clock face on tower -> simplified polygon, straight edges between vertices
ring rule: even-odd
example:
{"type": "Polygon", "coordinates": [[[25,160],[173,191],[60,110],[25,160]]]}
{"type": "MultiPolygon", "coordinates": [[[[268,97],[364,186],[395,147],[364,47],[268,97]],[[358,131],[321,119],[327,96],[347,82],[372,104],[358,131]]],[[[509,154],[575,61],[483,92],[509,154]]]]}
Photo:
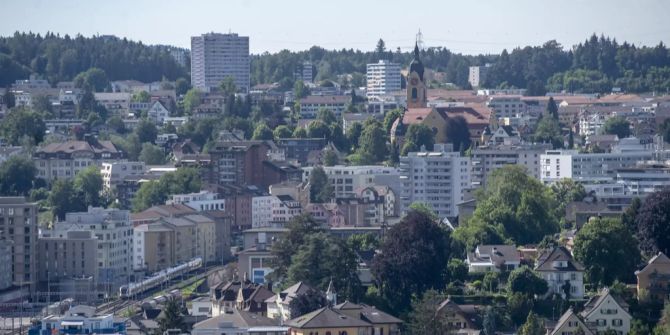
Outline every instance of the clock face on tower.
{"type": "Polygon", "coordinates": [[[418,82],[417,78],[412,78],[410,81],[412,85],[416,85],[418,82]]]}

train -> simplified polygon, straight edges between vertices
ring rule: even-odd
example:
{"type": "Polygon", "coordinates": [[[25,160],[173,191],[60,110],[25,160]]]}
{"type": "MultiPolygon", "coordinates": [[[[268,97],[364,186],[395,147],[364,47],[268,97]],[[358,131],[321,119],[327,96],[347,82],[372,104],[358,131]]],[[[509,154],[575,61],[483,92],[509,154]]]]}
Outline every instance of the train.
{"type": "Polygon", "coordinates": [[[203,258],[197,257],[185,263],[169,268],[160,271],[155,273],[139,282],[136,282],[121,286],[119,289],[119,296],[122,298],[128,298],[136,294],[142,293],[150,289],[160,285],[164,282],[168,281],[183,274],[190,272],[203,266],[203,258]]]}

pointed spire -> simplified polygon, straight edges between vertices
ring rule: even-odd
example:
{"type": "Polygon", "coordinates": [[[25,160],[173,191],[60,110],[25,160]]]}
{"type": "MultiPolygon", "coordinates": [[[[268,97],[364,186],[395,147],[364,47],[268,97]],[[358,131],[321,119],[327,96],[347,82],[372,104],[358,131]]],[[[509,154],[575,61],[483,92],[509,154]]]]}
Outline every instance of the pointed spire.
{"type": "Polygon", "coordinates": [[[337,294],[335,291],[334,285],[331,277],[326,293],[326,298],[330,306],[333,306],[337,304],[337,294]]]}
{"type": "Polygon", "coordinates": [[[418,40],[417,42],[415,42],[414,54],[414,58],[418,60],[420,56],[418,44],[418,40]]]}

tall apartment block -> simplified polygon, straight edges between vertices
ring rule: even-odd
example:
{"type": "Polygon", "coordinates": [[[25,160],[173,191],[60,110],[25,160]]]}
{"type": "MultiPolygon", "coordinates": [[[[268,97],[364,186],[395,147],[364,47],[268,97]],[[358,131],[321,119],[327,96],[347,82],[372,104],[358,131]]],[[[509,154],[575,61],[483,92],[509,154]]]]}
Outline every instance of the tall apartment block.
{"type": "Polygon", "coordinates": [[[53,229],[47,233],[52,238],[72,238],[67,232],[78,231],[90,231],[97,240],[97,250],[95,260],[97,264],[97,282],[100,290],[112,292],[121,285],[127,283],[132,272],[133,242],[133,229],[130,219],[129,211],[124,210],[89,207],[87,212],[79,212],[67,213],[65,221],[56,222],[53,229]]]}
{"type": "Polygon", "coordinates": [[[248,92],[250,85],[250,67],[249,44],[249,37],[241,36],[234,34],[207,33],[200,36],[191,37],[191,80],[193,87],[206,91],[219,86],[224,79],[229,76],[233,78],[239,91],[244,92],[248,92]]]}
{"type": "Polygon", "coordinates": [[[0,197],[0,239],[6,240],[11,242],[12,267],[11,268],[13,281],[13,285],[18,286],[30,285],[31,292],[35,290],[37,282],[37,247],[38,243],[37,204],[28,202],[22,197],[0,197]]]}
{"type": "Polygon", "coordinates": [[[430,152],[423,150],[419,152],[411,152],[406,156],[400,157],[400,178],[402,185],[401,201],[402,211],[406,212],[410,205],[415,202],[421,202],[430,205],[441,218],[458,216],[458,209],[456,205],[464,200],[464,192],[471,186],[470,157],[462,157],[458,151],[453,152],[451,144],[435,144],[434,150],[430,152]]]}
{"type": "Polygon", "coordinates": [[[468,81],[472,87],[480,87],[485,80],[488,70],[491,65],[487,64],[484,66],[469,66],[469,72],[468,81]]]}
{"type": "Polygon", "coordinates": [[[379,60],[379,63],[367,64],[366,78],[367,80],[367,91],[366,95],[369,97],[386,95],[396,91],[401,91],[401,69],[399,64],[393,63],[386,60],[379,60]]]}

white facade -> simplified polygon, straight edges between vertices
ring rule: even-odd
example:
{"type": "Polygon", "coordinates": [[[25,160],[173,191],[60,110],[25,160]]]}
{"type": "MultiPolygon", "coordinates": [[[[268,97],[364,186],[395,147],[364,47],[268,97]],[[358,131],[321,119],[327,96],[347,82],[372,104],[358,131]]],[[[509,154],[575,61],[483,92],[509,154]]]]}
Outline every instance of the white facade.
{"type": "Polygon", "coordinates": [[[147,113],[148,120],[152,122],[157,125],[162,125],[167,117],[169,116],[169,112],[159,101],[155,101],[153,105],[149,109],[147,113]]]}
{"type": "Polygon", "coordinates": [[[600,129],[604,124],[607,118],[607,117],[599,113],[595,113],[597,114],[585,115],[580,116],[579,121],[579,135],[586,136],[597,135],[600,129]]]}
{"type": "MultiPolygon", "coordinates": [[[[337,165],[330,167],[323,167],[324,170],[334,188],[334,194],[335,198],[353,198],[357,197],[356,190],[359,190],[377,185],[386,185],[392,188],[400,185],[393,185],[393,179],[399,178],[399,170],[393,167],[389,167],[373,165],[365,166],[351,166],[337,165]],[[385,182],[390,181],[390,183],[385,182]]],[[[303,169],[303,181],[308,181],[313,167],[307,167],[303,169]]]]}
{"type": "Polygon", "coordinates": [[[599,333],[607,331],[609,329],[615,330],[619,334],[628,334],[631,326],[632,317],[628,312],[610,293],[608,289],[604,289],[598,296],[592,298],[596,302],[589,302],[581,314],[587,324],[591,327],[596,329],[599,333]]]}
{"type": "Polygon", "coordinates": [[[229,76],[233,78],[238,89],[242,92],[248,92],[250,85],[250,67],[249,44],[249,37],[241,36],[234,34],[207,33],[200,36],[195,36],[191,38],[191,80],[193,87],[206,91],[219,86],[224,79],[229,76]]]}
{"type": "Polygon", "coordinates": [[[497,96],[495,95],[490,97],[486,105],[495,112],[495,117],[499,119],[504,118],[513,118],[526,113],[526,104],[521,100],[521,96],[517,95],[505,95],[497,96]]]}
{"type": "Polygon", "coordinates": [[[183,194],[176,194],[172,196],[172,200],[167,202],[167,204],[183,204],[197,211],[221,211],[225,210],[225,199],[218,199],[218,194],[208,191],[201,191],[197,193],[183,194]]]}
{"type": "Polygon", "coordinates": [[[472,150],[471,159],[472,174],[471,179],[473,187],[482,187],[486,185],[488,177],[493,171],[506,165],[519,165],[525,168],[528,174],[539,180],[541,171],[540,160],[541,155],[548,149],[552,149],[550,144],[522,144],[514,146],[500,146],[480,147],[472,150]]]}
{"type": "Polygon", "coordinates": [[[468,81],[473,88],[479,87],[481,84],[485,79],[489,65],[484,66],[470,66],[469,68],[469,72],[468,81]]]}
{"type": "Polygon", "coordinates": [[[103,185],[105,190],[108,190],[125,179],[127,176],[142,175],[145,171],[145,166],[143,162],[106,162],[102,164],[100,171],[103,179],[103,185]]]}
{"type": "Polygon", "coordinates": [[[400,198],[402,212],[406,211],[413,202],[420,202],[429,204],[441,218],[458,216],[458,209],[456,205],[464,200],[464,192],[471,186],[471,176],[470,157],[461,157],[459,152],[450,151],[451,146],[444,144],[436,144],[433,152],[412,152],[405,156],[400,158],[400,177],[402,185],[402,190],[400,198]]]}
{"type": "Polygon", "coordinates": [[[613,181],[617,169],[634,167],[638,162],[651,160],[653,156],[654,152],[650,151],[599,153],[579,153],[574,150],[549,150],[540,157],[541,173],[541,180],[547,184],[552,183],[564,178],[570,178],[583,183],[593,183],[607,181],[613,181]]]}
{"type": "Polygon", "coordinates": [[[379,63],[367,64],[366,78],[367,80],[367,90],[366,94],[368,97],[385,95],[397,91],[401,91],[401,68],[399,64],[393,63],[386,60],[379,60],[379,63]]]}
{"type": "Polygon", "coordinates": [[[130,219],[130,212],[126,210],[108,209],[89,207],[88,212],[67,213],[65,221],[55,223],[52,235],[56,237],[66,237],[67,231],[85,229],[90,231],[98,238],[98,248],[96,257],[98,268],[98,280],[99,284],[115,287],[126,283],[132,270],[133,244],[133,229],[130,219]]]}
{"type": "Polygon", "coordinates": [[[302,213],[302,209],[300,203],[289,196],[274,196],[258,196],[252,198],[252,228],[270,227],[276,224],[284,224],[291,220],[293,217],[302,213]]]}

